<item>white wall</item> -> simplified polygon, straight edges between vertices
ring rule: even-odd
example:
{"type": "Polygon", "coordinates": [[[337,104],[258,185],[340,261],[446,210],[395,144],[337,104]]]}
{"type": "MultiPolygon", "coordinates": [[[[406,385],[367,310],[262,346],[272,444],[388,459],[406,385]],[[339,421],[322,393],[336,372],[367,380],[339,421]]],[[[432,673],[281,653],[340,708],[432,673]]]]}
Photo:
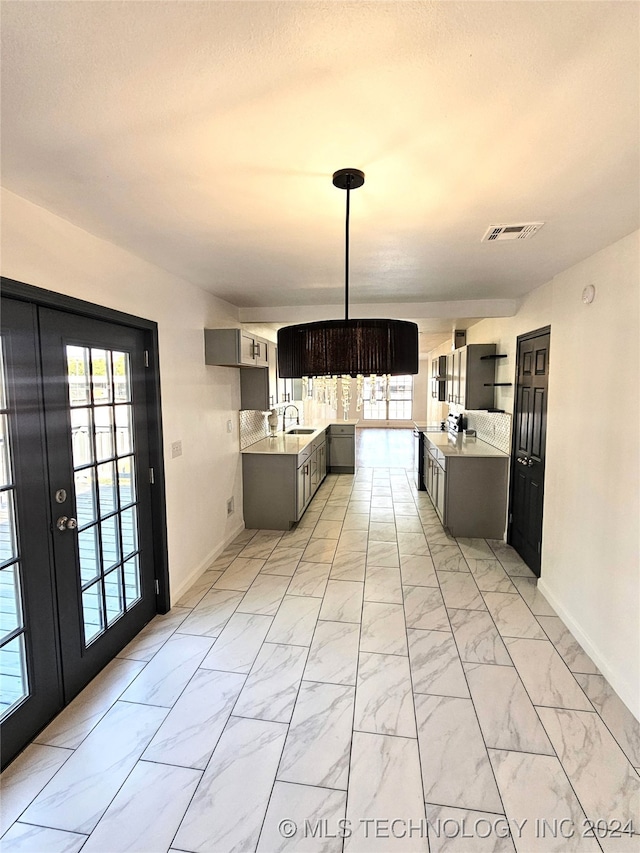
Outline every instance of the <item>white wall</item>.
{"type": "Polygon", "coordinates": [[[640,378],[639,363],[640,321],[640,232],[636,232],[556,277],[553,283],[553,311],[551,336],[549,404],[543,542],[543,590],[566,618],[620,696],[640,719],[640,548],[639,449],[638,438],[640,378]],[[581,300],[582,289],[590,283],[597,287],[594,304],[586,307],[581,300]]]}
{"type": "MultiPolygon", "coordinates": [[[[552,322],[554,289],[553,282],[549,282],[530,293],[521,301],[518,311],[513,317],[485,319],[475,324],[467,330],[467,343],[497,343],[497,353],[506,354],[508,358],[496,360],[496,382],[514,382],[516,365],[516,340],[518,336],[548,325],[552,322]]],[[[495,406],[513,414],[515,386],[495,388],[495,406]]],[[[550,385],[554,380],[554,375],[550,375],[550,385]]],[[[551,345],[553,348],[553,328],[551,345]]]]}
{"type": "MultiPolygon", "coordinates": [[[[550,324],[552,313],[553,283],[549,282],[533,291],[520,301],[517,313],[510,317],[485,319],[475,323],[467,329],[467,343],[496,343],[498,353],[507,354],[507,358],[496,360],[496,382],[514,382],[516,354],[516,342],[517,336],[550,324]]],[[[432,400],[429,392],[427,399],[427,421],[431,424],[438,424],[448,413],[450,409],[458,409],[447,404],[432,400]]],[[[496,388],[495,401],[496,408],[502,409],[509,414],[513,414],[514,396],[514,387],[496,388]]],[[[451,354],[451,342],[448,341],[429,354],[429,372],[431,359],[441,355],[451,354]]]]}
{"type": "MultiPolygon", "coordinates": [[[[640,377],[639,366],[640,231],[634,233],[559,275],[527,296],[514,318],[486,319],[468,329],[468,343],[497,342],[499,351],[510,356],[498,363],[497,381],[515,382],[516,336],[551,324],[551,342],[541,589],[631,710],[640,718],[640,520],[638,438],[640,377]],[[581,293],[587,283],[596,285],[596,299],[590,307],[582,304],[581,293]]],[[[512,413],[514,388],[497,389],[496,406],[512,413]]],[[[433,354],[447,353],[448,345],[433,354]]],[[[430,416],[441,409],[430,408],[430,416]]]]}
{"type": "Polygon", "coordinates": [[[238,369],[204,366],[203,328],[239,325],[237,308],[77,227],[7,191],[2,190],[2,275],[10,278],[156,321],[159,328],[160,367],[165,453],[170,580],[173,602],[242,525],[241,459],[238,448],[239,375],[238,369]],[[170,459],[170,443],[182,440],[183,456],[170,459]],[[227,519],[226,500],[233,495],[236,512],[227,519]],[[232,420],[233,434],[226,433],[226,420],[232,420]]]}

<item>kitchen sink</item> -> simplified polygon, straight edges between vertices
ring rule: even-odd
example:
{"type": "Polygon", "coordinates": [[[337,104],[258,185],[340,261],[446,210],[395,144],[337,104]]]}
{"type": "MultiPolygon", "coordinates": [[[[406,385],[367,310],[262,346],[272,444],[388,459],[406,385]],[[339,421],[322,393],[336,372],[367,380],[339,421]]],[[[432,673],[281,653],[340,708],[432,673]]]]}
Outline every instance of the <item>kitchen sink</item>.
{"type": "Polygon", "coordinates": [[[294,428],[286,430],[286,434],[295,435],[304,435],[314,433],[316,430],[313,428],[294,428]]]}

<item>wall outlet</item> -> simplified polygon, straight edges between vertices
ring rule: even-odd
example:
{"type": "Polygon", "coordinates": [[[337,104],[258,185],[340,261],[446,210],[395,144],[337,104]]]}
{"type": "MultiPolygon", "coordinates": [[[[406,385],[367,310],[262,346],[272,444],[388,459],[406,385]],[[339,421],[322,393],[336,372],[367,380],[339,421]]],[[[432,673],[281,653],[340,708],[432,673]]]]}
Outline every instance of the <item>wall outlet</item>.
{"type": "Polygon", "coordinates": [[[182,455],[182,441],[176,441],[171,444],[171,457],[174,458],[178,457],[182,455]]]}
{"type": "Polygon", "coordinates": [[[233,514],[234,510],[234,499],[232,496],[227,502],[227,516],[233,514]]]}

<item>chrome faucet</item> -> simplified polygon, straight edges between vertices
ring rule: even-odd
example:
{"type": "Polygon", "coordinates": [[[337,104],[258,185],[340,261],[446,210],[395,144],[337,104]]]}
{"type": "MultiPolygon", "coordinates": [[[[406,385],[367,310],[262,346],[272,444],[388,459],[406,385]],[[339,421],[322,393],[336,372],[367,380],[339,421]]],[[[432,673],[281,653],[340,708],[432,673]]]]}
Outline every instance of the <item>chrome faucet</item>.
{"type": "Polygon", "coordinates": [[[299,411],[297,407],[293,404],[289,404],[284,407],[283,412],[283,420],[282,425],[283,433],[285,430],[286,412],[288,408],[293,408],[296,412],[296,424],[300,424],[299,417],[299,411]]]}

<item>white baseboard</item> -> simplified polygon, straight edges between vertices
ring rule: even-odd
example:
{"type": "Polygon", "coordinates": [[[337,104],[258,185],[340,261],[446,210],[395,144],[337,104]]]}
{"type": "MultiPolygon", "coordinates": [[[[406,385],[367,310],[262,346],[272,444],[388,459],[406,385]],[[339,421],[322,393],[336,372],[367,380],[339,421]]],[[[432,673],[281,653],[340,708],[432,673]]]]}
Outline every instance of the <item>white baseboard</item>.
{"type": "Polygon", "coordinates": [[[554,593],[548,586],[543,577],[538,580],[538,587],[548,601],[584,650],[588,654],[619,697],[635,717],[640,721],[640,700],[636,687],[629,682],[619,668],[611,665],[598,649],[589,636],[575,619],[567,610],[554,593]]]}
{"type": "Polygon", "coordinates": [[[171,589],[171,606],[174,605],[222,552],[245,528],[244,522],[242,520],[238,525],[225,539],[222,544],[218,544],[212,550],[178,587],[171,589]]]}

